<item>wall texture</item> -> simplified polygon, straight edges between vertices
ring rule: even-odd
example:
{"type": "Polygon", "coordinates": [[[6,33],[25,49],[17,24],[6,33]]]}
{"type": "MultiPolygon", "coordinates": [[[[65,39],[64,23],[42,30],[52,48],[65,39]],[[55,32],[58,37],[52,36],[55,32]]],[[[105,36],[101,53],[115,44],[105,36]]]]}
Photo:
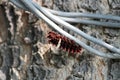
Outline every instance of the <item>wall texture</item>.
{"type": "MultiPolygon", "coordinates": [[[[72,57],[67,55],[67,54],[68,53],[58,49],[50,44],[48,44],[47,39],[46,37],[48,32],[52,30],[45,22],[40,19],[39,19],[32,14],[28,12],[26,12],[14,6],[8,2],[4,0],[3,0],[1,1],[0,2],[0,80],[120,80],[120,60],[110,59],[104,58],[94,55],[89,55],[90,51],[83,50],[83,53],[76,58],[77,57],[72,57]]],[[[118,0],[36,0],[40,5],[56,10],[66,11],[83,12],[95,13],[116,15],[120,16],[120,1],[118,0]]],[[[92,25],[76,24],[72,24],[74,25],[88,34],[105,41],[110,44],[120,48],[120,29],[107,28],[103,28],[98,26],[92,25]]],[[[107,52],[109,51],[101,47],[78,36],[81,40],[97,49],[101,51],[107,52]]],[[[71,34],[75,35],[75,34],[71,32],[71,34]]]]}

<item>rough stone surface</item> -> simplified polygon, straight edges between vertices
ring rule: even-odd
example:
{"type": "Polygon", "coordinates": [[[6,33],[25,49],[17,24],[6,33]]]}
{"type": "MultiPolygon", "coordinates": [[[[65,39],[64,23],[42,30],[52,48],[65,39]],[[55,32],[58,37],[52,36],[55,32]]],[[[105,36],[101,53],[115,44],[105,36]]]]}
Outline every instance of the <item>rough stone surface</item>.
{"type": "MultiPolygon", "coordinates": [[[[88,55],[89,51],[84,50],[82,54],[76,58],[77,57],[72,57],[67,54],[68,53],[58,49],[57,50],[55,46],[51,46],[51,44],[48,44],[47,39],[46,37],[48,32],[52,30],[50,26],[48,26],[45,22],[40,19],[38,19],[32,14],[24,11],[15,7],[4,0],[0,0],[0,80],[120,80],[120,60],[108,59],[104,58],[94,55],[88,55]]],[[[80,12],[96,13],[105,14],[109,14],[116,15],[120,16],[120,1],[118,0],[34,0],[40,5],[56,10],[66,11],[71,12],[69,11],[80,12]]],[[[103,28],[98,26],[92,25],[76,24],[72,24],[74,25],[86,33],[99,39],[103,40],[108,43],[117,47],[120,48],[120,29],[107,28],[103,28]]],[[[73,35],[74,35],[79,38],[84,42],[97,49],[104,52],[110,52],[104,48],[86,40],[70,31],[69,32],[73,35]]],[[[112,22],[114,21],[108,20],[112,22]]]]}

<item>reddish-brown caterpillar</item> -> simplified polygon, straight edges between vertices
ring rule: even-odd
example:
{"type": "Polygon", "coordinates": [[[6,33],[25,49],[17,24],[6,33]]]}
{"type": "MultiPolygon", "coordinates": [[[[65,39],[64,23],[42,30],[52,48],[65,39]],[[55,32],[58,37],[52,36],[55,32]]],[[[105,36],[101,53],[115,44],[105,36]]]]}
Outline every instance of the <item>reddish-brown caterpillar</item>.
{"type": "Polygon", "coordinates": [[[56,46],[58,45],[59,40],[61,40],[60,47],[62,49],[65,51],[69,52],[70,53],[80,53],[82,49],[82,47],[74,42],[75,41],[71,40],[68,38],[64,36],[59,34],[52,31],[50,33],[49,31],[47,38],[48,38],[48,42],[51,43],[56,46]]]}

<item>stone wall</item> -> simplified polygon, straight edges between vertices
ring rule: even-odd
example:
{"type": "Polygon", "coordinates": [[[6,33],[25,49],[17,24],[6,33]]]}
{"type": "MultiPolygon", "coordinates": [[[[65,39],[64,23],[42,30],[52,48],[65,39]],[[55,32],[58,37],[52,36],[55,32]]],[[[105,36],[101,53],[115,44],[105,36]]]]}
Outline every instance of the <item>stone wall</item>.
{"type": "MultiPolygon", "coordinates": [[[[52,46],[47,42],[47,38],[48,32],[52,30],[51,27],[46,24],[43,20],[39,19],[34,15],[31,13],[22,10],[14,6],[10,3],[3,0],[2,1],[0,5],[0,80],[54,80],[119,80],[120,78],[120,60],[116,59],[109,59],[97,56],[98,55],[89,55],[90,52],[85,50],[83,52],[81,56],[80,54],[77,58],[75,57],[69,56],[68,53],[59,49],[56,50],[56,47],[52,46]]],[[[87,12],[92,13],[109,14],[116,15],[120,16],[120,1],[118,0],[36,0],[40,5],[56,10],[66,11],[71,12],[87,12]]],[[[85,32],[86,33],[97,38],[105,41],[110,44],[120,48],[120,29],[106,28],[101,27],[93,25],[76,24],[72,24],[74,25],[85,32]]],[[[104,48],[86,40],[78,36],[81,40],[97,49],[101,51],[108,52],[110,52],[104,48]]]]}

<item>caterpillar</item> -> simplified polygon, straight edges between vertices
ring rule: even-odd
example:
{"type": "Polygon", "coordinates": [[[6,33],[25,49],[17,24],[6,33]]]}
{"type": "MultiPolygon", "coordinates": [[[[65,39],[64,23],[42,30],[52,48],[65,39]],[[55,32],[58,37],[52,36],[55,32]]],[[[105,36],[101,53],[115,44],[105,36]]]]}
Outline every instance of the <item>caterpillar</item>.
{"type": "Polygon", "coordinates": [[[68,38],[55,32],[51,31],[48,33],[47,39],[48,37],[48,42],[56,46],[57,46],[60,39],[61,39],[60,48],[61,49],[68,52],[69,53],[74,53],[72,54],[76,53],[80,53],[82,49],[82,47],[76,43],[72,40],[71,40],[68,38]]]}

